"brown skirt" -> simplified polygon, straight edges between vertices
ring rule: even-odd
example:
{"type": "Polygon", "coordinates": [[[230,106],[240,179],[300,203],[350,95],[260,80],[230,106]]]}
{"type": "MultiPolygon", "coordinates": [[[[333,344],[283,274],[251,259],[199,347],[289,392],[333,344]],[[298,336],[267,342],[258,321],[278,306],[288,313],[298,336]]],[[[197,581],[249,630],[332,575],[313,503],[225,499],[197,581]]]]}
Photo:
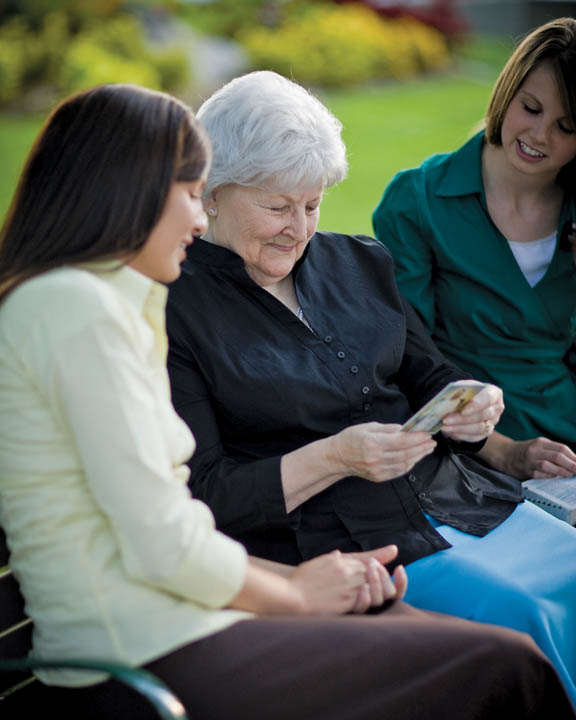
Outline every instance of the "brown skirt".
{"type": "MultiPolygon", "coordinates": [[[[398,601],[382,612],[358,616],[332,617],[265,617],[243,621],[221,632],[190,644],[145,666],[168,684],[185,705],[191,720],[514,720],[544,719],[574,720],[575,716],[554,669],[528,636],[503,628],[475,623],[415,609],[398,601]]],[[[155,716],[113,680],[90,688],[70,690],[46,688],[49,692],[59,694],[60,718],[64,705],[84,708],[77,717],[119,718],[130,717],[146,718],[155,716]]]]}

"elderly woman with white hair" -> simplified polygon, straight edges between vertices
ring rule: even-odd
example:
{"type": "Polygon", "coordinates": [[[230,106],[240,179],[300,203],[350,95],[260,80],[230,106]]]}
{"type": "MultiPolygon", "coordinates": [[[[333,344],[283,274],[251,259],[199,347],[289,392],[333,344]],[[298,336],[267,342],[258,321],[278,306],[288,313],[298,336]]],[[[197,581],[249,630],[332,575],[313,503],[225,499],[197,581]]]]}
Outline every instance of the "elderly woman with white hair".
{"type": "Polygon", "coordinates": [[[323,191],[345,177],[347,164],[340,123],[315,97],[293,82],[271,72],[255,72],[231,81],[204,103],[197,114],[213,145],[213,161],[203,196],[210,227],[190,248],[180,279],[171,286],[168,305],[169,362],[174,406],[196,435],[197,450],[190,463],[192,492],[211,506],[219,528],[241,541],[253,555],[293,564],[331,550],[360,551],[395,543],[410,580],[407,599],[417,606],[529,632],[554,663],[571,696],[576,702],[576,530],[522,500],[521,482],[489,468],[473,459],[503,412],[502,392],[493,385],[482,390],[461,412],[447,416],[439,433],[401,432],[401,424],[449,382],[469,377],[440,354],[396,286],[392,260],[385,247],[371,238],[316,231],[323,191]]]}

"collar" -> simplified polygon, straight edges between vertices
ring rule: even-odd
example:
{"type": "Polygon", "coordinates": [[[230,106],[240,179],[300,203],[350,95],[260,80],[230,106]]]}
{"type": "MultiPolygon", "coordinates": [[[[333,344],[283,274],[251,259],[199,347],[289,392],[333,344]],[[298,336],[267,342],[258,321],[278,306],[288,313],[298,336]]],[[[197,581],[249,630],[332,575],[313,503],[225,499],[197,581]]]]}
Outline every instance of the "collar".
{"type": "MultiPolygon", "coordinates": [[[[184,269],[191,264],[200,264],[220,269],[228,272],[240,280],[249,284],[256,285],[246,271],[244,260],[236,253],[229,249],[216,244],[208,242],[199,237],[195,237],[194,242],[187,248],[187,258],[184,269]]],[[[307,245],[301,257],[295,265],[292,271],[295,278],[302,264],[308,255],[309,249],[315,235],[313,235],[307,245]]]]}
{"type": "Polygon", "coordinates": [[[241,257],[231,250],[220,245],[209,242],[200,237],[195,237],[193,243],[187,249],[187,262],[199,263],[205,265],[233,269],[235,268],[244,269],[244,263],[241,257]]]}
{"type": "Polygon", "coordinates": [[[481,152],[484,139],[484,130],[474,136],[458,150],[447,157],[445,161],[445,173],[437,188],[435,194],[440,197],[456,197],[474,194],[484,194],[484,188],[482,176],[481,152]]]}
{"type": "Polygon", "coordinates": [[[164,310],[167,296],[167,287],[155,281],[125,264],[121,264],[117,261],[97,261],[83,264],[83,268],[93,273],[113,287],[132,304],[139,314],[143,315],[147,309],[158,310],[164,310]]]}
{"type": "MultiPolygon", "coordinates": [[[[458,197],[475,194],[480,195],[482,206],[486,206],[485,194],[482,173],[482,148],[484,141],[484,129],[473,137],[457,151],[447,156],[443,162],[445,172],[435,192],[436,196],[443,197],[458,197]]],[[[559,227],[564,234],[571,231],[571,224],[576,215],[576,204],[570,197],[566,191],[560,218],[559,227]]]]}

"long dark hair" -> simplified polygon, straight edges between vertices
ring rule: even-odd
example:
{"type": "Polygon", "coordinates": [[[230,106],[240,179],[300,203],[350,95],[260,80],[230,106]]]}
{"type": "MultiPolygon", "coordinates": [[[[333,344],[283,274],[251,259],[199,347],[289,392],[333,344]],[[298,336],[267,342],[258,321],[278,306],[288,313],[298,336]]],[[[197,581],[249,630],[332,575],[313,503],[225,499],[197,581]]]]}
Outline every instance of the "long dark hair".
{"type": "Polygon", "coordinates": [[[150,232],[159,220],[173,180],[197,180],[202,176],[209,158],[209,144],[191,110],[183,103],[166,94],[131,85],[111,85],[97,87],[73,96],[59,105],[47,120],[31,151],[0,234],[0,300],[24,280],[55,267],[109,258],[128,258],[144,245],[150,232]]]}

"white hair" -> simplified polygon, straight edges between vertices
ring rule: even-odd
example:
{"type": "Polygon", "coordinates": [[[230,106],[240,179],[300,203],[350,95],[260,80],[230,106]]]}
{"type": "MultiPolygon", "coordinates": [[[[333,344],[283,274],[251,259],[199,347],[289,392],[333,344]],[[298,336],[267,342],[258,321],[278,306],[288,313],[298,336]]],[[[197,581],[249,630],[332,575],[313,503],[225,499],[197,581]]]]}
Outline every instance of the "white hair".
{"type": "Polygon", "coordinates": [[[347,171],[346,149],[341,137],[342,125],[332,113],[315,97],[301,86],[271,71],[257,71],[234,79],[213,94],[198,110],[197,117],[206,130],[212,145],[212,163],[205,191],[206,196],[219,187],[229,184],[236,184],[283,191],[318,185],[328,187],[344,179],[347,171]]]}

